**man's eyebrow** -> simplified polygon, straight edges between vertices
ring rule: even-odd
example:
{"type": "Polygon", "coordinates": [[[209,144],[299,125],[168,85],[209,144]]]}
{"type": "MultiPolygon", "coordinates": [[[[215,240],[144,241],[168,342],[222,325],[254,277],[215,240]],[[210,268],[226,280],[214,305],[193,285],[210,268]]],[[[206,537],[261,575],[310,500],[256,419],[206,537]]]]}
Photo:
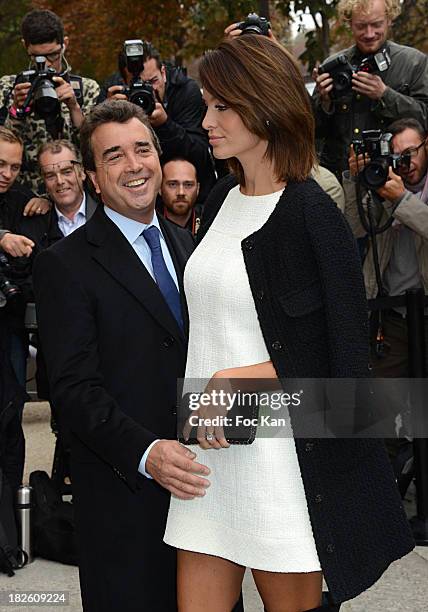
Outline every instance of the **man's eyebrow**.
{"type": "Polygon", "coordinates": [[[102,156],[104,158],[110,154],[114,152],[116,152],[122,148],[118,145],[106,149],[103,153],[102,156]]]}
{"type": "Polygon", "coordinates": [[[144,147],[151,146],[151,143],[148,141],[136,141],[135,144],[136,146],[140,146],[144,147]]]}

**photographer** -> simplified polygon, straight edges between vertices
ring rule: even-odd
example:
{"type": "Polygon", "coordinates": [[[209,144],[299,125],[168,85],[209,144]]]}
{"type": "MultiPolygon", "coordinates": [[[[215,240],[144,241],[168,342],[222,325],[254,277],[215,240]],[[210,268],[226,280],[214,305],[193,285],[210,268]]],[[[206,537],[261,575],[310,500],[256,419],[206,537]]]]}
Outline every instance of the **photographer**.
{"type": "Polygon", "coordinates": [[[26,188],[15,184],[21,167],[23,144],[19,136],[4,127],[0,127],[0,316],[2,323],[11,334],[10,343],[10,357],[19,383],[25,388],[27,345],[27,338],[24,326],[24,316],[26,300],[30,293],[31,285],[29,281],[31,264],[29,258],[32,254],[35,244],[24,230],[24,223],[37,224],[45,215],[32,216],[34,212],[45,213],[51,208],[47,200],[37,198],[26,188]],[[36,208],[32,207],[35,202],[36,208]]]}
{"type": "Polygon", "coordinates": [[[329,58],[320,66],[316,80],[317,85],[313,97],[318,137],[325,138],[320,163],[335,173],[340,181],[343,171],[347,169],[348,148],[354,138],[365,129],[381,129],[401,117],[416,118],[425,128],[428,118],[428,57],[415,49],[397,44],[387,39],[387,34],[393,20],[400,12],[399,0],[341,0],[338,6],[339,14],[344,21],[349,23],[355,43],[353,46],[329,58]]]}
{"type": "MultiPolygon", "coordinates": [[[[374,201],[375,212],[374,216],[377,226],[383,226],[388,219],[393,218],[392,225],[376,236],[376,245],[383,291],[388,296],[403,295],[408,288],[421,287],[428,293],[428,151],[427,132],[415,119],[402,119],[393,123],[388,129],[392,136],[391,144],[399,175],[389,168],[386,183],[375,191],[379,198],[374,201]]],[[[384,339],[384,349],[379,359],[373,353],[373,366],[376,376],[381,378],[388,377],[403,378],[408,377],[407,330],[404,307],[382,311],[384,339]]],[[[345,215],[355,236],[360,237],[367,233],[359,217],[355,187],[358,174],[362,169],[364,164],[363,155],[356,157],[352,151],[349,161],[349,175],[345,172],[343,184],[346,198],[345,215]]],[[[379,289],[376,277],[372,240],[363,266],[367,298],[376,298],[379,289]]],[[[425,334],[428,342],[428,317],[425,321],[425,334]]]]}
{"type": "MultiPolygon", "coordinates": [[[[153,111],[145,109],[149,116],[150,122],[160,141],[162,152],[162,163],[177,157],[183,157],[195,165],[201,185],[200,198],[203,202],[215,181],[214,165],[210,154],[207,135],[202,126],[205,108],[200,90],[196,81],[186,76],[183,68],[171,67],[166,67],[161,61],[159,54],[152,45],[144,43],[144,56],[143,71],[139,74],[140,79],[151,86],[154,92],[153,111]]],[[[113,85],[108,88],[107,97],[117,99],[127,99],[123,85],[113,85]]]]}
{"type": "Polygon", "coordinates": [[[3,116],[7,110],[6,126],[12,128],[19,133],[24,143],[26,157],[24,167],[26,181],[35,192],[43,193],[43,186],[38,172],[37,161],[37,151],[40,145],[49,140],[62,137],[77,142],[79,129],[85,115],[95,103],[99,92],[99,85],[91,79],[70,74],[70,68],[64,56],[70,40],[65,36],[62,22],[56,14],[48,10],[33,10],[26,14],[21,25],[22,41],[30,60],[30,67],[43,69],[39,59],[45,58],[43,73],[49,76],[43,80],[44,88],[40,85],[38,93],[36,88],[29,102],[27,100],[31,85],[31,80],[36,80],[36,75],[25,74],[5,76],[0,79],[0,101],[3,105],[3,116]],[[44,113],[35,112],[35,98],[46,96],[44,113]],[[49,84],[46,89],[47,80],[49,84]]]}

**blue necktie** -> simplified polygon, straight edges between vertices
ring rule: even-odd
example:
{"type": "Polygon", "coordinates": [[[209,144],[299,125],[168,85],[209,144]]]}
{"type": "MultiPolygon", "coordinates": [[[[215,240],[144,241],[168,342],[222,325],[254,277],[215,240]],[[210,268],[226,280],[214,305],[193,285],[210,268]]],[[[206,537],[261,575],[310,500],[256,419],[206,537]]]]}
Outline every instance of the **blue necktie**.
{"type": "Polygon", "coordinates": [[[145,239],[151,251],[151,258],[154,275],[158,286],[168,306],[175,318],[181,330],[183,330],[183,322],[181,308],[180,296],[173,279],[168,269],[163,256],[160,241],[160,234],[158,228],[154,226],[151,226],[142,232],[142,235],[145,239]]]}

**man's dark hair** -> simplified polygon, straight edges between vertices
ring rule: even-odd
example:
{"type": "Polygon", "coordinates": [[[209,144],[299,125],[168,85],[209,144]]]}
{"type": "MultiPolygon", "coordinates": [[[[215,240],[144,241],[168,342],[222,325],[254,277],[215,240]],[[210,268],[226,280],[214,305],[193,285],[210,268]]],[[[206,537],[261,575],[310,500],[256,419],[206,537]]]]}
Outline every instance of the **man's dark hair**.
{"type": "Polygon", "coordinates": [[[146,114],[140,107],[126,100],[107,100],[93,108],[91,112],[85,118],[80,130],[80,146],[83,163],[85,170],[91,171],[95,171],[95,163],[91,140],[93,132],[100,126],[106,123],[126,123],[134,118],[138,119],[150,132],[154,146],[159,156],[161,155],[161,147],[157,136],[154,131],[146,114]]]}
{"type": "Polygon", "coordinates": [[[64,41],[64,30],[62,21],[55,13],[49,10],[42,10],[36,9],[27,13],[22,20],[21,29],[22,37],[26,46],[33,44],[42,44],[56,41],[62,45],[64,41]]]}
{"type": "Polygon", "coordinates": [[[145,46],[146,55],[145,60],[147,61],[151,59],[154,59],[156,63],[158,69],[160,70],[163,64],[162,63],[159,52],[151,43],[146,43],[145,46]]]}
{"type": "Polygon", "coordinates": [[[406,129],[411,129],[417,132],[423,141],[427,136],[427,132],[419,121],[413,118],[404,118],[395,121],[388,127],[388,131],[394,136],[400,134],[406,129]]]}

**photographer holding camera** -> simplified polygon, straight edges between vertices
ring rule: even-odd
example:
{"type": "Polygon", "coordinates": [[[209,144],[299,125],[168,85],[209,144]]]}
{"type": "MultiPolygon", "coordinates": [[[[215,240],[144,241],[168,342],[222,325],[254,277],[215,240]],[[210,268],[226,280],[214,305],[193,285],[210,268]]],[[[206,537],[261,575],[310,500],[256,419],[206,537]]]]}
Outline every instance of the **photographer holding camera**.
{"type": "Polygon", "coordinates": [[[313,97],[318,135],[324,142],[320,164],[333,171],[341,181],[343,171],[348,168],[348,149],[351,142],[365,129],[381,129],[401,117],[415,118],[426,128],[428,117],[428,59],[426,55],[415,49],[397,44],[387,39],[387,34],[393,20],[400,12],[400,2],[396,0],[341,0],[338,6],[339,14],[343,20],[349,23],[355,42],[353,46],[327,59],[318,69],[317,84],[313,97]]]}
{"type": "MultiPolygon", "coordinates": [[[[386,134],[380,137],[385,142],[390,141],[391,155],[372,160],[368,164],[362,153],[357,157],[352,150],[349,160],[349,173],[345,172],[343,184],[346,198],[345,215],[355,236],[359,238],[367,233],[359,215],[356,190],[356,181],[362,182],[364,187],[378,185],[372,192],[374,212],[373,217],[378,228],[385,226],[385,231],[376,235],[375,246],[380,275],[382,292],[388,296],[403,295],[408,288],[423,287],[428,294],[428,134],[417,120],[410,118],[396,121],[387,129],[392,139],[386,134]]],[[[382,311],[382,338],[374,338],[373,367],[375,375],[379,378],[393,377],[398,378],[408,378],[407,330],[404,307],[382,311]]],[[[376,275],[373,243],[371,239],[363,267],[367,298],[375,298],[380,290],[376,275]]],[[[428,316],[425,320],[425,335],[428,344],[428,316]]],[[[398,413],[400,400],[396,397],[392,401],[397,404],[398,413]]]]}
{"type": "Polygon", "coordinates": [[[85,114],[95,105],[99,90],[99,86],[94,80],[72,74],[64,55],[70,40],[65,36],[62,21],[56,14],[48,10],[31,10],[23,19],[21,27],[23,44],[29,57],[31,70],[24,71],[18,75],[3,76],[0,80],[0,99],[3,105],[2,113],[7,127],[14,129],[21,137],[24,143],[26,160],[24,166],[25,180],[35,192],[43,193],[43,185],[38,171],[37,160],[37,149],[45,142],[59,138],[65,138],[76,143],[78,139],[78,132],[85,114]]]}
{"type": "Polygon", "coordinates": [[[138,40],[125,41],[124,50],[127,60],[127,70],[132,76],[129,88],[121,84],[108,87],[107,98],[127,99],[142,107],[148,116],[161,144],[162,152],[162,164],[176,157],[183,157],[193,163],[197,170],[201,188],[200,198],[203,202],[215,181],[214,165],[210,154],[207,135],[202,126],[205,108],[198,84],[186,75],[184,69],[177,67],[166,67],[162,62],[159,54],[151,44],[138,40]]]}

